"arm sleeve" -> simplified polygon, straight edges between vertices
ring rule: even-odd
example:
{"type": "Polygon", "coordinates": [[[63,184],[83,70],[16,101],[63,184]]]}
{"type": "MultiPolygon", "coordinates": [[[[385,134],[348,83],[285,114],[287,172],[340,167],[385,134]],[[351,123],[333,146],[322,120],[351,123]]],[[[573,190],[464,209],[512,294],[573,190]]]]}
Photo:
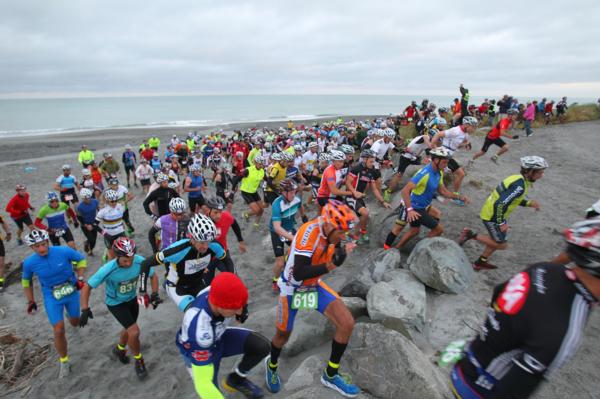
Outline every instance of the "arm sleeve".
{"type": "Polygon", "coordinates": [[[295,260],[294,268],[293,272],[293,276],[295,280],[300,281],[320,276],[329,273],[325,264],[315,266],[311,265],[311,258],[309,257],[296,254],[294,258],[295,260]]]}
{"type": "Polygon", "coordinates": [[[155,238],[156,233],[160,231],[160,230],[155,223],[149,230],[148,235],[148,239],[154,253],[158,252],[158,247],[155,238]]]}
{"type": "Polygon", "coordinates": [[[164,252],[162,251],[156,253],[152,256],[148,257],[141,263],[140,282],[139,292],[143,293],[147,292],[147,280],[149,276],[150,268],[158,265],[163,264],[164,256],[164,252]]]}
{"type": "Polygon", "coordinates": [[[192,373],[196,392],[201,399],[224,399],[224,397],[219,390],[213,383],[214,371],[214,365],[212,364],[201,366],[192,364],[192,373]]]}
{"type": "Polygon", "coordinates": [[[518,191],[520,190],[524,193],[525,188],[523,179],[519,179],[513,183],[505,190],[501,194],[495,204],[496,216],[496,223],[501,224],[505,223],[505,214],[510,205],[519,197],[518,191]]]}
{"type": "Polygon", "coordinates": [[[234,219],[234,220],[231,227],[235,234],[238,241],[239,242],[244,241],[241,229],[237,221],[237,220],[234,219]]]}
{"type": "Polygon", "coordinates": [[[151,215],[152,215],[152,213],[150,209],[150,205],[155,199],[157,195],[157,190],[154,190],[147,196],[143,202],[143,207],[146,214],[151,215]]]}

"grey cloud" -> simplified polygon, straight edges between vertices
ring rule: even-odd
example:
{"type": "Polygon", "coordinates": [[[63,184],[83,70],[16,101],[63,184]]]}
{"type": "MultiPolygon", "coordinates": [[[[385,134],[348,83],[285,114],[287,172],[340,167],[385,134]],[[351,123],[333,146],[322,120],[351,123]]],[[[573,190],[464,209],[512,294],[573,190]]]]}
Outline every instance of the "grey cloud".
{"type": "Polygon", "coordinates": [[[550,90],[561,84],[578,83],[576,96],[595,96],[600,83],[600,53],[597,39],[600,28],[594,18],[600,14],[600,3],[585,1],[547,1],[542,4],[508,1],[499,6],[474,1],[455,3],[430,1],[423,4],[382,1],[359,2],[335,1],[257,1],[253,2],[181,1],[125,2],[109,1],[53,2],[31,1],[15,2],[2,1],[3,23],[0,27],[0,95],[8,96],[15,93],[95,93],[99,94],[116,93],[382,93],[455,92],[457,83],[464,82],[476,90],[515,91],[527,86],[543,91],[545,84],[550,90]]]}

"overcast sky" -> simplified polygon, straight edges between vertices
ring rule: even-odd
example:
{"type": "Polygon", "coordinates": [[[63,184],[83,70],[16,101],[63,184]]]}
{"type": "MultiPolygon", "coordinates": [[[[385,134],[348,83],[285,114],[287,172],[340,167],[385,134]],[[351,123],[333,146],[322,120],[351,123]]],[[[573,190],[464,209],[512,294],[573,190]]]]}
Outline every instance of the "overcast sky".
{"type": "Polygon", "coordinates": [[[455,94],[461,81],[476,95],[500,95],[506,92],[518,95],[600,97],[600,1],[542,1],[420,1],[257,1],[148,0],[144,1],[0,0],[0,97],[175,94],[455,94]]]}

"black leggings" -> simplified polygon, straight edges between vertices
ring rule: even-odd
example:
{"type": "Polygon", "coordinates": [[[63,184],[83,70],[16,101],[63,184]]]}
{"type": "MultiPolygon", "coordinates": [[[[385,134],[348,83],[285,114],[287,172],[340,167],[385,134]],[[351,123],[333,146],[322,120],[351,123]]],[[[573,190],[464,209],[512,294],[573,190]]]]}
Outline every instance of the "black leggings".
{"type": "Polygon", "coordinates": [[[93,250],[96,244],[98,229],[97,225],[92,225],[92,229],[93,230],[89,231],[88,230],[82,222],[81,225],[81,229],[88,242],[89,248],[91,250],[93,250]]]}
{"type": "Polygon", "coordinates": [[[239,371],[245,375],[264,359],[270,352],[270,341],[262,335],[253,331],[248,335],[244,344],[244,354],[238,366],[239,371]]]}
{"type": "Polygon", "coordinates": [[[131,228],[132,226],[129,215],[129,209],[125,209],[124,213],[123,214],[123,220],[127,226],[131,228]]]}

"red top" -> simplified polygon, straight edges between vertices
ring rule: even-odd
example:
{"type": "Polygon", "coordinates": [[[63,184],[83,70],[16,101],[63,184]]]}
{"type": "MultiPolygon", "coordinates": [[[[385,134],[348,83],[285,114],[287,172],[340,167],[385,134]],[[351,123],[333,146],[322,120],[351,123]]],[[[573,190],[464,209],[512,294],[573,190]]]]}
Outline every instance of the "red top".
{"type": "Polygon", "coordinates": [[[552,112],[553,107],[553,103],[546,103],[544,111],[548,113],[552,112]]]}
{"type": "Polygon", "coordinates": [[[498,122],[490,132],[488,132],[487,137],[492,140],[498,139],[501,135],[501,130],[506,130],[510,127],[511,123],[511,122],[510,118],[504,118],[498,122]]]}
{"type": "Polygon", "coordinates": [[[320,186],[318,190],[317,197],[323,198],[330,197],[331,193],[329,187],[329,182],[333,182],[337,186],[338,183],[337,178],[337,171],[333,164],[327,167],[324,171],[322,177],[320,186]]]}
{"type": "Polygon", "coordinates": [[[18,194],[11,198],[7,205],[5,209],[10,215],[14,219],[19,219],[24,217],[28,215],[28,212],[31,207],[29,200],[29,193],[25,193],[24,197],[18,194]]]}
{"type": "Polygon", "coordinates": [[[154,152],[155,151],[149,148],[147,148],[143,150],[140,155],[145,159],[150,162],[153,158],[154,152]]]}
{"type": "Polygon", "coordinates": [[[218,222],[214,222],[217,229],[217,234],[216,241],[220,243],[223,247],[226,252],[228,248],[227,245],[227,235],[229,230],[235,219],[228,211],[222,211],[221,217],[218,222]]]}

